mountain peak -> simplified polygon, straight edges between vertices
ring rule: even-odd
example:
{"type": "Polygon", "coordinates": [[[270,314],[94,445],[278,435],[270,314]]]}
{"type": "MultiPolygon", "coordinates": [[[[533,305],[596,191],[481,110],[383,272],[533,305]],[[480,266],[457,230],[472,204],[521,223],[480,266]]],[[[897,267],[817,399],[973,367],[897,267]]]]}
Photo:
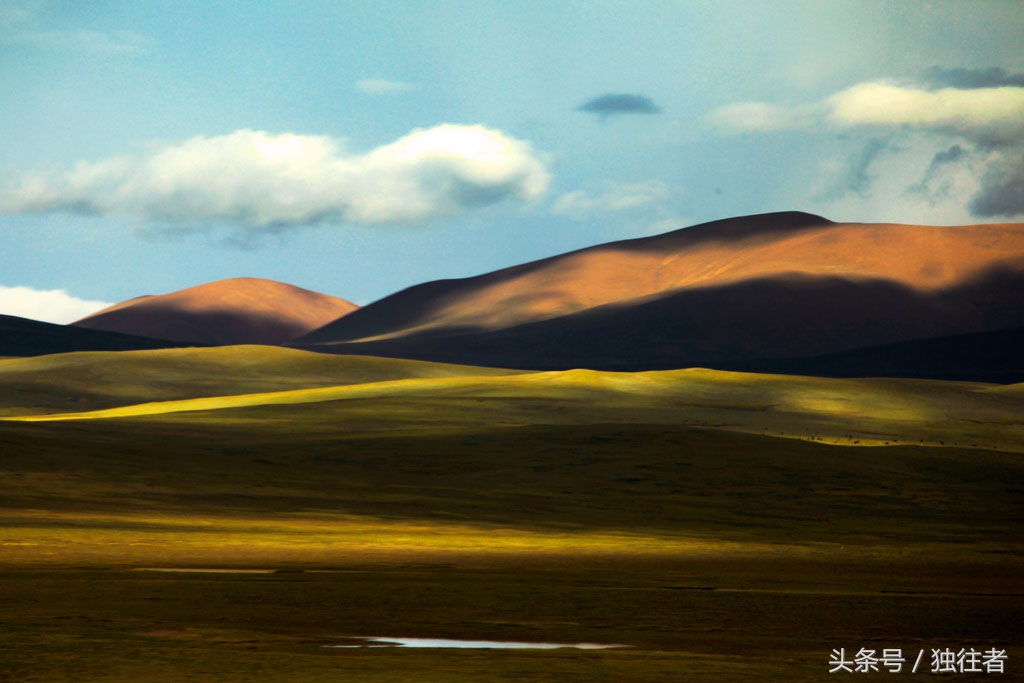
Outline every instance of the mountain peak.
{"type": "Polygon", "coordinates": [[[695,244],[708,241],[730,242],[762,237],[773,237],[813,228],[835,225],[832,221],[819,215],[798,211],[783,211],[722,219],[683,228],[650,237],[640,238],[624,241],[639,246],[659,245],[660,239],[683,239],[688,243],[695,244]]]}
{"type": "Polygon", "coordinates": [[[342,299],[273,280],[251,277],[235,277],[201,284],[166,294],[137,297],[114,305],[73,323],[77,327],[118,332],[176,341],[219,345],[232,344],[278,344],[286,342],[343,316],[356,309],[356,305],[342,299]]]}

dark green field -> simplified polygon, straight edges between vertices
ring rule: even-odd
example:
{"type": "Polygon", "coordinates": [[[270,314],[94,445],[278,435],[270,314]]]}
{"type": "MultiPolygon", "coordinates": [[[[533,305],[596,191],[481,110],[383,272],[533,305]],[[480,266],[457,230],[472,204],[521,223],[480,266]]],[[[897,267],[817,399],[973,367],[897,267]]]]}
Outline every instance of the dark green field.
{"type": "MultiPolygon", "coordinates": [[[[1020,388],[921,382],[819,380],[724,373],[617,375],[611,373],[502,375],[418,364],[412,367],[248,349],[193,351],[170,363],[166,352],[141,352],[124,376],[145,372],[155,391],[76,375],[72,356],[0,362],[0,406],[8,417],[126,407],[121,416],[37,422],[0,421],[0,681],[535,681],[824,680],[832,648],[902,649],[908,670],[922,648],[921,676],[931,667],[931,649],[1007,650],[1004,680],[1019,679],[1024,648],[1024,471],[1020,388]],[[626,645],[610,650],[480,650],[330,649],[322,646],[361,636],[423,637],[626,645]],[[183,401],[233,395],[211,403],[134,408],[142,400],[183,401]],[[263,371],[232,390],[255,353],[263,371]],[[299,392],[260,400],[253,392],[299,392]],[[251,571],[177,572],[169,569],[227,569],[251,571]]],[[[125,355],[96,355],[86,365],[101,378],[105,361],[124,368],[125,355]]]]}

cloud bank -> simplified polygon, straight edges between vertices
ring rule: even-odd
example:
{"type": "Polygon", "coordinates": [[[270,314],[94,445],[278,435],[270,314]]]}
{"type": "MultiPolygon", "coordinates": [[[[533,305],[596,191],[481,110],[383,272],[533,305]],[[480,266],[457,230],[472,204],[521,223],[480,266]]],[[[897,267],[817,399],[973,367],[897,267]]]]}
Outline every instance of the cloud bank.
{"type": "Polygon", "coordinates": [[[909,86],[880,81],[858,84],[837,93],[821,102],[790,107],[785,107],[763,102],[743,102],[719,108],[709,114],[707,121],[724,133],[759,133],[783,130],[806,129],[825,126],[840,130],[861,127],[897,128],[906,127],[962,136],[976,142],[992,145],[1016,144],[1024,134],[1024,87],[1008,86],[985,88],[928,90],[919,86],[909,86]]]}
{"type": "Polygon", "coordinates": [[[414,131],[396,141],[362,154],[348,153],[335,138],[242,130],[218,137],[198,137],[136,157],[115,157],[62,169],[14,173],[0,185],[0,212],[11,214],[62,212],[123,216],[151,223],[198,225],[217,221],[251,229],[276,229],[327,222],[363,224],[416,224],[511,198],[529,201],[545,193],[551,176],[529,143],[481,126],[445,125],[414,131]]]}
{"type": "MultiPolygon", "coordinates": [[[[1013,217],[1024,214],[1024,76],[1008,73],[1001,69],[943,69],[931,68],[927,85],[874,81],[854,85],[817,102],[786,107],[763,102],[741,102],[716,109],[708,115],[707,122],[724,134],[760,134],[788,130],[820,130],[841,133],[865,132],[884,133],[900,141],[923,135],[931,136],[939,148],[926,168],[920,171],[920,180],[906,189],[912,193],[930,185],[942,168],[958,167],[979,179],[973,196],[967,204],[972,216],[983,218],[1013,217]]],[[[900,144],[883,145],[875,139],[847,164],[842,193],[853,192],[865,197],[874,176],[867,173],[885,151],[899,153],[900,144]]],[[[945,173],[953,179],[965,174],[945,173]]]]}
{"type": "Polygon", "coordinates": [[[829,98],[828,122],[837,127],[844,128],[864,126],[887,127],[911,127],[917,130],[927,129],[953,135],[959,135],[982,144],[997,146],[1018,143],[1024,133],[1024,87],[1009,87],[963,89],[949,88],[933,91],[881,82],[871,82],[854,86],[829,98]]]}
{"type": "Polygon", "coordinates": [[[601,120],[613,116],[632,114],[656,114],[662,111],[650,98],[642,95],[609,93],[591,99],[577,107],[577,111],[597,114],[601,120]]]}
{"type": "Polygon", "coordinates": [[[41,290],[20,286],[12,287],[0,286],[0,314],[9,315],[60,324],[73,322],[113,304],[107,302],[84,300],[70,295],[64,290],[41,290]]]}

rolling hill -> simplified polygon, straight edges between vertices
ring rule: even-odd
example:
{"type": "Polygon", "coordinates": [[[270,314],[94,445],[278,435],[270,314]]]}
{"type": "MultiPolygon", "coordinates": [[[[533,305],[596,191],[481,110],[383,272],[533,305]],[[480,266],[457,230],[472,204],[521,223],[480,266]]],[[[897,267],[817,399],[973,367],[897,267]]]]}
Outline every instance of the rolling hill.
{"type": "MultiPolygon", "coordinates": [[[[518,371],[468,367],[396,359],[319,354],[271,346],[239,345],[229,347],[161,349],[136,351],[64,353],[42,357],[0,359],[0,416],[70,410],[98,410],[145,402],[183,400],[230,395],[342,386],[418,378],[493,376],[518,373],[518,371]]],[[[111,333],[78,331],[82,334],[102,335],[111,333]]]]}
{"type": "MultiPolygon", "coordinates": [[[[728,367],[760,361],[813,357],[910,341],[998,331],[1024,325],[1024,224],[953,226],[835,223],[811,214],[788,212],[717,221],[647,238],[610,243],[474,277],[426,283],[385,298],[294,341],[295,346],[323,351],[404,357],[466,364],[545,369],[581,367],[622,370],[660,369],[701,365],[728,367]]],[[[930,377],[940,368],[920,367],[916,376],[930,377]]]]}
{"type": "Polygon", "coordinates": [[[0,315],[0,356],[37,356],[82,351],[115,351],[172,348],[186,345],[181,343],[120,333],[73,327],[6,315],[0,315]]]}
{"type": "Polygon", "coordinates": [[[185,342],[215,345],[244,344],[281,344],[346,315],[358,307],[342,299],[271,280],[244,277],[216,281],[162,295],[138,297],[112,306],[73,323],[75,327],[124,333],[185,342]]]}
{"type": "Polygon", "coordinates": [[[85,353],[0,361],[0,381],[8,390],[0,403],[0,421],[61,422],[147,417],[245,425],[249,436],[290,424],[307,437],[326,431],[354,436],[464,434],[515,429],[528,425],[598,425],[643,423],[780,436],[838,444],[876,445],[905,442],[1022,450],[1024,427],[1020,424],[1021,386],[905,379],[838,379],[694,369],[627,373],[586,370],[526,372],[388,359],[320,354],[262,346],[105,353],[85,353]]]}

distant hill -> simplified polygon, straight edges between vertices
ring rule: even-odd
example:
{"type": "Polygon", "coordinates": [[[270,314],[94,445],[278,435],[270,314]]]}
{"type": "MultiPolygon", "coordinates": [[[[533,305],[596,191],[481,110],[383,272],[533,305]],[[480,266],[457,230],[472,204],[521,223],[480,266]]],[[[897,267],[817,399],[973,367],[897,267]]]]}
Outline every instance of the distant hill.
{"type": "MultiPolygon", "coordinates": [[[[425,283],[375,302],[294,342],[302,348],[492,366],[553,369],[580,368],[639,370],[697,366],[732,367],[756,361],[809,358],[910,341],[992,332],[1024,325],[1024,224],[957,226],[917,226],[886,224],[839,224],[808,214],[791,212],[718,221],[647,238],[611,243],[470,278],[425,283]]],[[[919,367],[920,376],[931,376],[938,368],[919,367]]]]}
{"type": "Polygon", "coordinates": [[[114,351],[156,349],[181,347],[186,345],[170,341],[96,330],[72,327],[0,314],[0,356],[36,356],[77,351],[114,351]]]}
{"type": "Polygon", "coordinates": [[[176,341],[214,345],[253,344],[282,344],[348,314],[357,308],[355,304],[338,298],[275,281],[256,278],[233,278],[208,283],[162,295],[139,297],[114,305],[73,323],[74,327],[124,333],[176,341]]]}

